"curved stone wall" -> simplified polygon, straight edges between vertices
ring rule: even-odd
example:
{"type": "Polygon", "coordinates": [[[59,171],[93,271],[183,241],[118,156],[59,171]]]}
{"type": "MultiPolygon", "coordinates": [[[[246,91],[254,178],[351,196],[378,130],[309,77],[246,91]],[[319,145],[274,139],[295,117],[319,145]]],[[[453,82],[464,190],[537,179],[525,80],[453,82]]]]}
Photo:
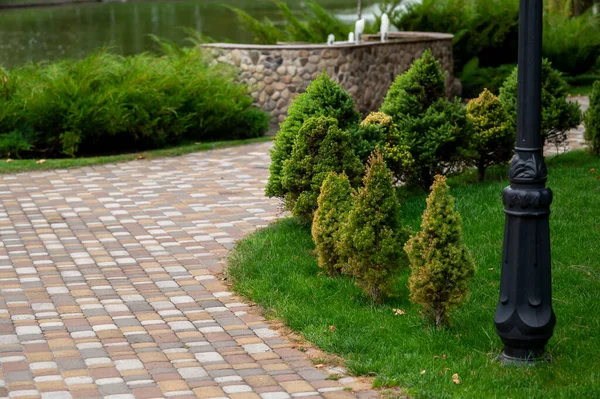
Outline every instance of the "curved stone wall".
{"type": "Polygon", "coordinates": [[[221,44],[207,44],[218,60],[232,64],[240,69],[242,82],[248,85],[251,95],[258,106],[270,113],[280,122],[285,118],[289,104],[294,97],[305,90],[312,80],[324,71],[336,81],[353,96],[360,111],[366,113],[377,110],[381,104],[386,93],[396,76],[408,70],[415,59],[420,57],[426,49],[431,49],[447,74],[448,95],[452,94],[454,87],[452,44],[452,35],[433,33],[411,32],[390,33],[389,41],[381,43],[376,35],[363,35],[364,42],[357,44],[340,43],[332,46],[322,45],[296,44],[264,45],[221,44]]]}

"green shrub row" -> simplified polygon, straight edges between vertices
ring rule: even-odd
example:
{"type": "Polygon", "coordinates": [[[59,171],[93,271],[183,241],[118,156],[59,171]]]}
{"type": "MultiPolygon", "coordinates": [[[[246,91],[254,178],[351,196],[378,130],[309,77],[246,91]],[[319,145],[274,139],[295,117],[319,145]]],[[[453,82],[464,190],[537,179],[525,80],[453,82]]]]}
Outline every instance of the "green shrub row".
{"type": "MultiPolygon", "coordinates": [[[[461,239],[460,217],[456,212],[443,175],[461,171],[468,167],[477,167],[481,181],[488,166],[509,162],[515,141],[516,111],[516,68],[505,82],[499,98],[487,90],[464,106],[458,101],[445,98],[445,79],[439,63],[428,50],[407,72],[397,78],[390,88],[379,112],[371,113],[359,124],[352,98],[324,73],[306,91],[295,99],[275,141],[267,195],[281,197],[294,217],[311,224],[319,264],[328,275],[347,274],[353,276],[369,297],[378,302],[392,292],[396,277],[410,263],[412,271],[409,283],[412,300],[423,307],[423,313],[439,328],[447,323],[450,310],[465,299],[468,287],[466,281],[475,273],[473,262],[461,239]],[[400,219],[400,207],[394,187],[399,182],[415,184],[432,191],[423,220],[422,230],[407,242],[409,236],[400,219]]],[[[548,142],[561,142],[566,130],[579,124],[582,115],[577,104],[567,102],[564,80],[545,59],[543,65],[543,125],[542,138],[548,142]]]]}
{"type": "Polygon", "coordinates": [[[588,142],[590,146],[590,150],[596,155],[600,155],[600,80],[594,82],[592,94],[590,97],[590,103],[584,119],[585,129],[584,137],[588,142]]]}
{"type": "Polygon", "coordinates": [[[264,134],[269,125],[269,116],[254,106],[245,86],[236,83],[235,71],[228,66],[216,64],[198,48],[181,49],[165,46],[167,53],[161,56],[144,54],[124,58],[102,50],[79,61],[65,60],[50,64],[29,65],[11,70],[0,69],[0,154],[14,157],[29,156],[57,157],[112,153],[156,148],[185,141],[258,137],[264,134]]]}

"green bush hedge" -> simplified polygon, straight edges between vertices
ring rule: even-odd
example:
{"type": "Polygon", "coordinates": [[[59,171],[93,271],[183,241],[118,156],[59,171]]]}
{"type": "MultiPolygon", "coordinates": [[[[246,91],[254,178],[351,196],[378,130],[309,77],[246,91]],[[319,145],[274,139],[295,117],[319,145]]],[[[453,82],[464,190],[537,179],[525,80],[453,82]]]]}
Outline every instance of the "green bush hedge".
{"type": "Polygon", "coordinates": [[[269,126],[269,116],[253,106],[245,86],[236,83],[235,71],[229,66],[214,64],[198,47],[191,49],[173,48],[163,56],[144,54],[128,57],[118,56],[102,50],[79,61],[65,60],[50,64],[29,65],[11,70],[0,69],[0,153],[4,155],[57,157],[112,153],[156,148],[188,140],[225,139],[259,137],[269,126]]]}

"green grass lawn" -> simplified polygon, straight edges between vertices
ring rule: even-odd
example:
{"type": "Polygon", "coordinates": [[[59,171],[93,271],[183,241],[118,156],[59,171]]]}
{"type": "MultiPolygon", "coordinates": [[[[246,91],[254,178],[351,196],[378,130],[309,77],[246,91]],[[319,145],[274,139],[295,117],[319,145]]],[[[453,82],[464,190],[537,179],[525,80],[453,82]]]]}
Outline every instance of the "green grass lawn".
{"type": "Polygon", "coordinates": [[[253,139],[221,141],[182,145],[170,148],[127,154],[106,156],[73,158],[55,159],[48,159],[41,163],[36,163],[40,160],[31,159],[21,160],[16,159],[9,162],[5,160],[0,160],[0,174],[24,172],[35,170],[61,169],[88,166],[110,163],[132,161],[138,159],[150,159],[164,157],[180,156],[190,153],[210,150],[220,148],[236,146],[247,144],[271,141],[272,137],[267,136],[253,139]]]}
{"type": "MultiPolygon", "coordinates": [[[[495,360],[502,348],[492,321],[498,298],[504,217],[500,191],[507,185],[503,170],[490,173],[491,182],[475,184],[476,173],[464,175],[450,180],[451,192],[457,199],[457,207],[463,217],[464,237],[477,262],[477,274],[470,284],[472,294],[468,302],[453,314],[453,327],[438,331],[431,329],[419,315],[419,309],[408,301],[407,270],[397,288],[397,297],[380,307],[370,303],[350,278],[328,278],[319,274],[309,229],[298,225],[291,219],[282,220],[240,242],[231,256],[229,271],[235,290],[264,307],[268,317],[278,318],[321,349],[345,357],[350,371],[356,375],[376,375],[375,386],[400,386],[416,398],[600,398],[600,160],[582,152],[571,152],[549,161],[549,185],[555,193],[551,218],[551,229],[554,307],[557,317],[555,332],[547,347],[553,363],[521,368],[501,365],[495,360]],[[452,382],[453,373],[458,373],[462,383],[458,386],[452,382]],[[393,309],[404,309],[406,315],[395,315],[393,309]]],[[[419,227],[426,195],[401,192],[403,219],[415,230],[419,227]]]]}

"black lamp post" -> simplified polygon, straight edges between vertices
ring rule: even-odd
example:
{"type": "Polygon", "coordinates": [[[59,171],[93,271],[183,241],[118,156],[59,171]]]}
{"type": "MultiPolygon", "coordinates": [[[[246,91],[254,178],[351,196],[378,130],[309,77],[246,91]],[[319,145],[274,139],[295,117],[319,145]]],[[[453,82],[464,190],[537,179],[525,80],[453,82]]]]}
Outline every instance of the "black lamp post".
{"type": "Polygon", "coordinates": [[[514,157],[509,170],[510,186],[502,191],[506,217],[499,302],[494,319],[497,331],[504,344],[504,350],[500,358],[505,361],[530,362],[544,358],[544,347],[552,335],[555,322],[555,316],[552,308],[549,224],[550,205],[552,201],[552,191],[545,187],[547,171],[544,161],[541,137],[541,56],[542,42],[543,0],[520,0],[518,76],[517,140],[514,157]]]}

